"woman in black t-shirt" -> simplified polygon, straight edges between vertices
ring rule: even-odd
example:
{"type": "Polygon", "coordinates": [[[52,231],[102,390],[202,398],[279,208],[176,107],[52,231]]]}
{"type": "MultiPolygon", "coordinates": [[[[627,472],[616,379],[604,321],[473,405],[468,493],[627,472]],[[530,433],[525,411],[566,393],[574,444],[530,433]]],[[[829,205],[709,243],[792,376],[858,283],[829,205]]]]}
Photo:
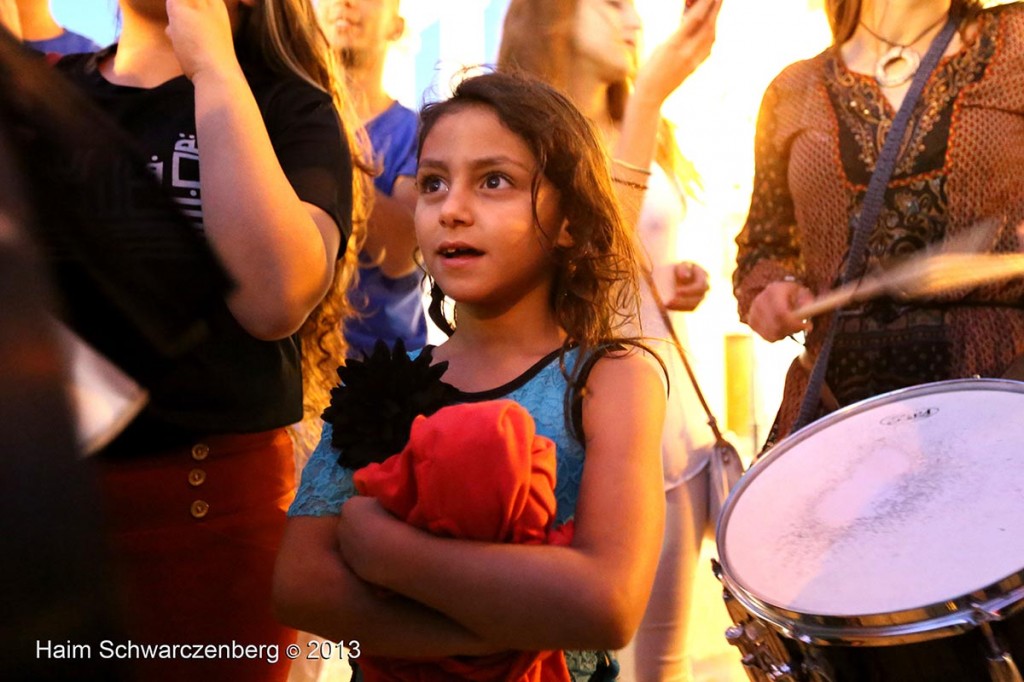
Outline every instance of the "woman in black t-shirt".
{"type": "MultiPolygon", "coordinates": [[[[126,333],[110,322],[102,295],[86,290],[64,290],[71,323],[82,336],[146,384],[152,398],[144,413],[100,457],[113,546],[123,579],[128,634],[136,643],[283,645],[295,636],[275,623],[269,608],[272,566],[294,480],[292,445],[284,428],[303,418],[303,381],[329,387],[313,370],[326,347],[343,356],[337,321],[351,265],[345,247],[352,230],[352,164],[336,107],[344,103],[309,0],[121,0],[123,26],[120,43],[98,53],[67,58],[59,66],[137,142],[159,183],[210,244],[235,285],[223,301],[212,301],[205,338],[186,352],[154,364],[136,355],[126,333]],[[317,340],[303,357],[300,337],[317,340]]],[[[283,679],[288,667],[265,651],[257,656],[218,655],[217,660],[168,659],[139,664],[140,679],[283,679]]],[[[110,218],[141,251],[159,249],[160,211],[140,199],[117,168],[106,168],[112,191],[95,198],[94,214],[110,218]]]]}

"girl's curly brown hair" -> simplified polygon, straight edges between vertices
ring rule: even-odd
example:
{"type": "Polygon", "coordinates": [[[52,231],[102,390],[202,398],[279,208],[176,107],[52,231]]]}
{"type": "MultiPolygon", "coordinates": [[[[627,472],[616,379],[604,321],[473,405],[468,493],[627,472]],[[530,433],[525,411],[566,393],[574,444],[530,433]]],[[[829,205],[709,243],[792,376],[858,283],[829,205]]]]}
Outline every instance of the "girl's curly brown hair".
{"type": "MultiPolygon", "coordinates": [[[[417,153],[439,119],[469,106],[485,106],[495,113],[503,125],[525,142],[538,162],[532,186],[534,220],[540,230],[536,209],[538,190],[544,177],[559,191],[561,215],[565,218],[573,245],[553,247],[550,254],[556,270],[551,303],[557,322],[569,335],[563,352],[572,344],[579,345],[581,358],[600,345],[632,339],[638,328],[638,255],[633,236],[623,221],[611,182],[609,160],[596,130],[567,97],[538,80],[519,75],[499,72],[473,76],[460,82],[450,99],[425,105],[422,109],[417,153]]],[[[434,284],[430,316],[444,331],[454,331],[442,308],[443,294],[434,284]]]]}

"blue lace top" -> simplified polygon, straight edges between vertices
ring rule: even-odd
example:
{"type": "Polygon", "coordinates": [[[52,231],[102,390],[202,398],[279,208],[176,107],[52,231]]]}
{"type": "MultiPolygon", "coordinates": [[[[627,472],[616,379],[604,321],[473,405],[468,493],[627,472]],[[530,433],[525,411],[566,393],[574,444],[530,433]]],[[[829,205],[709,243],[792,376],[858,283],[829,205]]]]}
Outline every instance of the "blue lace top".
{"type": "MultiPolygon", "coordinates": [[[[458,392],[458,402],[477,402],[502,398],[514,400],[527,409],[536,423],[537,433],[553,440],[556,446],[556,527],[573,518],[583,470],[584,448],[569,430],[565,416],[566,380],[558,363],[559,351],[554,351],[539,361],[514,380],[491,390],[480,392],[458,392]]],[[[340,453],[331,444],[332,426],[325,423],[320,442],[304,468],[296,498],[288,511],[288,516],[322,516],[339,514],[341,506],[355,493],[351,470],[340,466],[337,461],[340,453]]],[[[577,359],[577,348],[566,352],[566,365],[571,371],[577,359]]]]}

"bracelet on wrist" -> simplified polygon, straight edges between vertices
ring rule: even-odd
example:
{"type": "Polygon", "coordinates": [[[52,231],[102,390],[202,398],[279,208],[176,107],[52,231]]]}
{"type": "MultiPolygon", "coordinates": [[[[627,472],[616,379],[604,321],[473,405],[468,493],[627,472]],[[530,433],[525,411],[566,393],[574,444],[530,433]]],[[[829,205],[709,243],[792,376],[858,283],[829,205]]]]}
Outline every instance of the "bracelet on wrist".
{"type": "Polygon", "coordinates": [[[646,175],[651,175],[651,171],[649,169],[638,166],[617,158],[612,158],[612,163],[617,164],[626,169],[646,175]]]}
{"type": "Polygon", "coordinates": [[[614,183],[620,184],[627,187],[638,190],[643,191],[648,189],[648,184],[629,181],[614,176],[611,178],[614,183]]]}

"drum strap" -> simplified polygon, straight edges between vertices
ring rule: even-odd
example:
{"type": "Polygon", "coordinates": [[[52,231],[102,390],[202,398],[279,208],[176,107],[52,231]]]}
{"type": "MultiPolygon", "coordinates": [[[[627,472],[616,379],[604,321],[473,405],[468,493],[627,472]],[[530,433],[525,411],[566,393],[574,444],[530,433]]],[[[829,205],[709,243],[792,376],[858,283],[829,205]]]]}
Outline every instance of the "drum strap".
{"type": "MultiPolygon", "coordinates": [[[[906,129],[916,104],[930,75],[934,71],[953,36],[959,23],[959,17],[951,12],[942,30],[932,42],[920,65],[893,121],[871,177],[852,236],[845,265],[839,284],[845,284],[861,276],[866,265],[868,238],[876,224],[883,204],[885,192],[899,156],[906,129]]],[[[815,419],[820,408],[820,398],[829,359],[836,332],[835,318],[842,313],[841,309],[832,312],[827,319],[828,331],[811,372],[798,415],[791,431],[795,432],[815,419]]]]}

